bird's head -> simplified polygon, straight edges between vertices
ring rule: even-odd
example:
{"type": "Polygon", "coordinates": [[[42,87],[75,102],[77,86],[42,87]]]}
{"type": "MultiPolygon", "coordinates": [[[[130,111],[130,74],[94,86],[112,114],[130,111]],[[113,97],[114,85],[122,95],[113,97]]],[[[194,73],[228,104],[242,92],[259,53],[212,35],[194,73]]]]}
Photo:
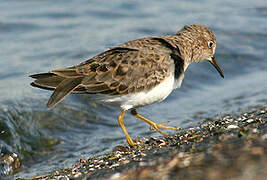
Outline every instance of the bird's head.
{"type": "Polygon", "coordinates": [[[216,61],[214,54],[215,54],[216,44],[216,38],[212,31],[208,28],[205,26],[198,24],[193,24],[195,25],[190,25],[184,26],[181,30],[177,32],[177,35],[181,37],[183,42],[182,41],[182,45],[185,51],[187,51],[187,54],[190,54],[191,56],[188,61],[195,62],[201,62],[207,60],[214,66],[221,76],[222,77],[224,77],[223,73],[216,61]]]}

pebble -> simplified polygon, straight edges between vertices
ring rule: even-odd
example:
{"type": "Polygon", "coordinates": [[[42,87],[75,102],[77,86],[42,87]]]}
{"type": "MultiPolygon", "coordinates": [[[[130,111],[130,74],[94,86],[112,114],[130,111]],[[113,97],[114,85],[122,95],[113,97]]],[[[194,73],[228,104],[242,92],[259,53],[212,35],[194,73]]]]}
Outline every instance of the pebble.
{"type": "Polygon", "coordinates": [[[120,173],[116,173],[114,174],[109,178],[112,179],[116,179],[120,177],[122,175],[120,173]]]}
{"type": "Polygon", "coordinates": [[[254,119],[249,119],[245,122],[250,123],[254,121],[254,119]]]}
{"type": "Polygon", "coordinates": [[[58,176],[57,179],[64,180],[68,180],[70,179],[66,176],[58,176]]]}
{"type": "Polygon", "coordinates": [[[260,137],[264,140],[266,140],[267,138],[267,134],[265,134],[260,137]]]}
{"type": "Polygon", "coordinates": [[[114,164],[109,167],[110,168],[112,168],[117,167],[121,164],[114,164]]]}
{"type": "Polygon", "coordinates": [[[73,175],[75,176],[72,177],[76,178],[80,177],[82,174],[83,173],[79,172],[73,175]]]}
{"type": "Polygon", "coordinates": [[[240,128],[236,125],[230,125],[226,128],[229,129],[235,129],[240,128]]]}
{"type": "Polygon", "coordinates": [[[255,127],[252,131],[253,133],[257,133],[258,131],[257,127],[256,129],[255,127]]]}

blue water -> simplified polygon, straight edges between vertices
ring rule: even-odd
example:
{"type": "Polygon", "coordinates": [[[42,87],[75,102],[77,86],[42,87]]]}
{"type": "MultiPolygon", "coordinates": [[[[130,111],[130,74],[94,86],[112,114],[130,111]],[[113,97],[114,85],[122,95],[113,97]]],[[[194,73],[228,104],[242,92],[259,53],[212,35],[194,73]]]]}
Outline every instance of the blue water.
{"type": "MultiPolygon", "coordinates": [[[[68,167],[80,159],[103,154],[112,150],[117,144],[125,144],[124,134],[117,123],[116,118],[121,110],[105,105],[97,104],[88,100],[87,95],[75,96],[70,96],[52,110],[48,110],[45,106],[51,92],[34,88],[29,85],[32,79],[27,76],[35,73],[46,72],[52,69],[67,67],[77,64],[111,47],[130,40],[148,36],[164,35],[173,34],[185,25],[194,23],[203,24],[211,28],[216,35],[217,39],[216,57],[225,75],[225,79],[221,78],[213,67],[208,63],[199,63],[190,65],[181,88],[173,92],[165,101],[140,109],[141,114],[159,123],[169,121],[169,125],[186,128],[195,126],[207,117],[219,117],[224,114],[238,111],[254,105],[267,103],[267,5],[265,0],[251,1],[247,0],[239,1],[226,0],[180,1],[169,0],[161,1],[125,1],[121,0],[99,1],[92,1],[78,0],[74,1],[30,0],[24,1],[15,0],[11,1],[0,1],[0,131],[0,147],[5,147],[19,155],[22,165],[18,172],[14,173],[13,177],[28,177],[46,173],[57,168],[68,167]]],[[[140,137],[159,136],[159,134],[149,131],[148,126],[144,123],[127,114],[125,122],[127,129],[133,138],[140,137]]]]}

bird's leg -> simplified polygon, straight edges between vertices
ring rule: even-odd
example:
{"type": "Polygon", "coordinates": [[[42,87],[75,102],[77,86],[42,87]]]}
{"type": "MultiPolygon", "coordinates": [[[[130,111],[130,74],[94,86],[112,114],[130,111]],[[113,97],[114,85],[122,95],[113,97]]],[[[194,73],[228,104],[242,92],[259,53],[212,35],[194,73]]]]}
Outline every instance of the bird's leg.
{"type": "Polygon", "coordinates": [[[160,133],[165,136],[168,136],[160,130],[160,128],[163,129],[168,129],[177,130],[177,128],[173,127],[163,126],[167,124],[167,123],[158,124],[144,117],[137,113],[138,112],[134,109],[132,109],[131,112],[131,114],[140,119],[144,121],[150,125],[150,129],[152,130],[154,129],[158,131],[160,133]]]}
{"type": "Polygon", "coordinates": [[[130,146],[133,146],[137,144],[135,143],[134,143],[127,131],[125,127],[123,122],[125,114],[127,110],[122,110],[121,114],[118,116],[118,121],[123,131],[126,136],[127,141],[130,146]]]}

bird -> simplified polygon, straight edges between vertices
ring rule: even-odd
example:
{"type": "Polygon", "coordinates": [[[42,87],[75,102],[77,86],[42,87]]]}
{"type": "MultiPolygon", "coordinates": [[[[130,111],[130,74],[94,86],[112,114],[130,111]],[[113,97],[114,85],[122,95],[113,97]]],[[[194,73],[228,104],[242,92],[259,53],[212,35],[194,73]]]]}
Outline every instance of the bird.
{"type": "Polygon", "coordinates": [[[196,62],[209,61],[217,70],[220,76],[224,78],[223,72],[217,63],[215,58],[216,38],[213,32],[206,26],[199,24],[194,24],[190,25],[186,25],[176,33],[172,35],[152,36],[129,41],[125,43],[113,47],[77,65],[66,68],[52,70],[46,73],[42,73],[30,75],[30,77],[35,79],[31,84],[32,86],[53,91],[51,96],[47,103],[47,108],[52,108],[70,94],[87,94],[92,97],[97,97],[97,101],[121,108],[121,112],[117,118],[118,122],[126,137],[128,143],[130,147],[135,146],[137,143],[132,140],[124,124],[124,117],[127,111],[130,111],[133,116],[144,121],[150,125],[150,128],[155,130],[165,136],[168,136],[160,129],[177,129],[173,127],[166,126],[167,123],[158,124],[144,117],[138,113],[136,109],[158,102],[162,101],[175,89],[180,87],[184,78],[187,67],[192,63],[196,62]]]}

